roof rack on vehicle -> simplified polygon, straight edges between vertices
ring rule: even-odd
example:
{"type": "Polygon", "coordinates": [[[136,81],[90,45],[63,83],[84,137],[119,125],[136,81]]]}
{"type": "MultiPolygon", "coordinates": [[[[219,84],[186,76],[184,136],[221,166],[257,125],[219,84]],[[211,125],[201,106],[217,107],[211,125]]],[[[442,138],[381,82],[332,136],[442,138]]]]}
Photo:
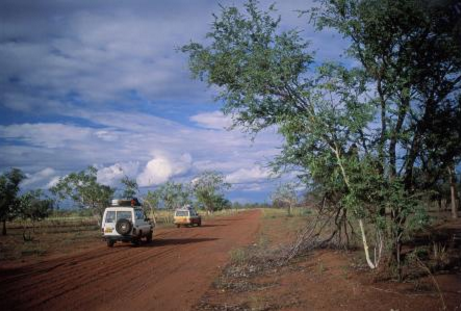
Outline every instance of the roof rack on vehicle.
{"type": "Polygon", "coordinates": [[[137,198],[132,198],[130,199],[113,199],[111,203],[112,206],[131,207],[129,206],[142,206],[137,198]]]}

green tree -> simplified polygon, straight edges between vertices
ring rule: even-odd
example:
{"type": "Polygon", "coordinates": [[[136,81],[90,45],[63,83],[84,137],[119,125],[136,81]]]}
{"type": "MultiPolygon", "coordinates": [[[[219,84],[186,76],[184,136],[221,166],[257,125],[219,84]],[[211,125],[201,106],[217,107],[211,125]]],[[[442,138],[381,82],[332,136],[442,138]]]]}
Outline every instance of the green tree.
{"type": "Polygon", "coordinates": [[[148,192],[146,196],[144,197],[144,201],[149,203],[148,204],[153,208],[156,209],[159,207],[161,200],[161,193],[160,189],[159,189],[152,191],[148,190],[148,192]]]}
{"type": "Polygon", "coordinates": [[[230,207],[230,202],[224,198],[223,191],[230,188],[230,184],[224,181],[224,176],[218,172],[210,171],[205,171],[198,176],[192,181],[192,185],[195,196],[198,202],[202,204],[207,212],[208,213],[221,209],[230,207]]]}
{"type": "Polygon", "coordinates": [[[19,204],[20,214],[21,218],[25,220],[29,219],[33,221],[33,222],[41,220],[48,217],[52,212],[54,208],[54,202],[51,198],[45,197],[41,189],[37,189],[35,190],[30,190],[25,193],[19,197],[19,204]]]}
{"type": "Polygon", "coordinates": [[[423,151],[420,156],[421,166],[414,174],[415,183],[420,183],[421,190],[433,191],[437,192],[439,188],[437,183],[442,180],[449,185],[449,193],[444,197],[449,199],[451,206],[452,219],[457,219],[457,205],[456,176],[455,168],[460,159],[461,149],[461,128],[458,123],[461,118],[461,105],[456,109],[449,109],[445,108],[438,112],[439,117],[427,121],[433,129],[431,133],[423,136],[422,139],[423,151]]]}
{"type": "Polygon", "coordinates": [[[151,215],[151,217],[154,221],[154,223],[156,223],[155,212],[158,208],[160,205],[162,195],[161,190],[162,189],[157,189],[153,191],[149,190],[147,194],[144,198],[143,203],[144,210],[146,214],[147,215],[151,215]]]}
{"type": "Polygon", "coordinates": [[[131,179],[127,176],[124,176],[121,180],[121,182],[124,186],[124,188],[122,196],[125,198],[131,198],[135,197],[139,190],[138,187],[138,185],[135,179],[131,179]]]}
{"type": "MultiPolygon", "coordinates": [[[[457,18],[453,10],[419,1],[334,0],[321,2],[321,7],[314,11],[313,19],[319,29],[331,26],[350,40],[349,56],[360,64],[357,68],[346,68],[338,64],[326,63],[313,67],[313,56],[308,50],[308,43],[301,38],[296,30],[279,30],[279,18],[273,18],[273,6],[266,12],[259,10],[257,1],[249,1],[242,13],[235,7],[223,7],[220,17],[216,15],[208,35],[209,46],[191,43],[181,49],[189,55],[190,67],[194,76],[216,86],[221,90],[218,98],[224,102],[224,112],[233,116],[234,123],[255,132],[276,124],[286,142],[275,164],[275,169],[288,169],[293,166],[304,170],[303,180],[324,192],[339,219],[355,219],[359,223],[366,259],[371,269],[379,264],[380,255],[373,260],[370,255],[365,222],[369,222],[374,233],[376,253],[380,254],[384,235],[393,248],[399,265],[402,236],[426,219],[417,199],[419,195],[414,174],[417,169],[425,169],[420,163],[430,152],[423,147],[438,140],[430,135],[437,132],[434,120],[442,120],[447,114],[454,117],[459,109],[461,80],[461,52],[459,40],[459,28],[454,27],[457,18]]],[[[456,162],[458,150],[450,156],[445,142],[440,149],[449,162],[456,162]]],[[[455,122],[444,125],[450,133],[456,130],[455,122]]]]}
{"type": "Polygon", "coordinates": [[[298,197],[295,190],[296,185],[293,183],[285,183],[287,184],[282,184],[277,187],[271,196],[273,204],[274,205],[276,205],[287,208],[287,211],[288,215],[291,215],[292,209],[292,207],[296,205],[298,201],[298,197]]]}
{"type": "Polygon", "coordinates": [[[12,168],[11,170],[0,175],[0,219],[3,225],[2,231],[2,235],[7,235],[6,222],[12,220],[18,216],[19,212],[18,208],[19,204],[18,194],[20,190],[20,184],[26,177],[21,170],[16,168],[12,168]]]}
{"type": "Polygon", "coordinates": [[[27,229],[26,220],[31,220],[32,224],[32,230],[34,230],[35,222],[39,221],[48,217],[52,212],[54,208],[54,202],[51,198],[45,197],[41,188],[36,190],[30,190],[25,193],[19,197],[19,216],[24,222],[24,226],[23,235],[24,241],[30,241],[31,237],[30,230],[26,236],[27,229]]]}
{"type": "Polygon", "coordinates": [[[98,221],[101,221],[105,207],[109,205],[115,190],[109,186],[103,185],[97,182],[97,169],[91,166],[84,170],[77,172],[73,172],[66,176],[59,179],[58,183],[50,189],[50,192],[56,196],[59,200],[70,199],[76,203],[81,208],[90,208],[98,219],[98,221]]]}
{"type": "Polygon", "coordinates": [[[191,203],[191,189],[186,185],[181,183],[171,182],[169,181],[159,187],[158,189],[160,197],[163,202],[165,207],[169,209],[174,209],[179,208],[187,204],[191,203]]]}
{"type": "Polygon", "coordinates": [[[235,201],[236,202],[232,202],[232,208],[236,210],[244,208],[244,204],[243,204],[239,202],[235,201]]]}
{"type": "MultiPolygon", "coordinates": [[[[286,141],[282,155],[276,163],[280,166],[295,165],[305,169],[306,179],[323,181],[330,192],[352,193],[351,185],[346,166],[356,166],[360,163],[370,163],[372,159],[360,161],[355,154],[345,152],[354,142],[361,143],[365,138],[364,129],[373,118],[373,107],[369,104],[361,102],[360,98],[366,90],[363,72],[359,70],[349,70],[334,64],[326,64],[318,68],[317,75],[314,79],[309,71],[313,61],[312,53],[307,50],[308,45],[295,30],[277,31],[280,19],[271,17],[274,9],[269,7],[269,13],[258,10],[256,1],[250,1],[245,5],[246,15],[234,7],[224,8],[220,17],[216,16],[211,31],[207,36],[211,43],[207,48],[194,42],[181,49],[190,54],[190,68],[195,76],[221,88],[220,98],[225,102],[224,112],[232,115],[235,123],[255,132],[270,126],[277,124],[286,141]]],[[[364,205],[349,204],[361,225],[365,217],[364,205]]],[[[364,248],[368,259],[369,255],[366,239],[364,239],[364,248]]],[[[339,208],[344,208],[346,204],[339,204],[339,208]]]]}
{"type": "Polygon", "coordinates": [[[215,200],[213,204],[215,212],[216,211],[218,211],[232,208],[232,204],[231,201],[224,197],[224,195],[217,195],[216,197],[215,195],[215,200]]]}
{"type": "MultiPolygon", "coordinates": [[[[371,145],[378,155],[381,178],[388,192],[397,185],[404,188],[396,192],[401,194],[402,198],[393,202],[406,202],[417,194],[415,172],[419,170],[428,171],[423,162],[428,159],[439,166],[439,170],[445,170],[459,160],[460,148],[459,121],[461,77],[461,50],[459,16],[454,7],[455,1],[440,2],[418,1],[385,1],[365,0],[339,1],[322,1],[323,6],[317,16],[317,24],[321,28],[325,26],[334,28],[352,41],[348,53],[359,62],[372,86],[369,90],[377,94],[373,99],[378,112],[380,126],[372,133],[376,143],[371,145]]],[[[396,258],[399,263],[401,241],[409,215],[413,209],[414,204],[404,207],[399,204],[387,204],[391,216],[393,227],[391,237],[396,248],[396,258]]]]}

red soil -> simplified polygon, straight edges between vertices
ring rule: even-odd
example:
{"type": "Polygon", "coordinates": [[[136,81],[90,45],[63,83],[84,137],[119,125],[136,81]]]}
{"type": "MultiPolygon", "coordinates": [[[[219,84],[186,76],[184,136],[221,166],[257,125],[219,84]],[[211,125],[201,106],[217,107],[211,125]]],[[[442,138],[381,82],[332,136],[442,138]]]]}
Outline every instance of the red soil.
{"type": "MultiPolygon", "coordinates": [[[[211,286],[193,310],[274,310],[293,311],[316,310],[334,311],[338,310],[367,311],[413,310],[418,311],[461,310],[461,270],[446,271],[437,273],[434,277],[439,287],[440,293],[429,276],[400,283],[392,281],[374,281],[377,277],[365,266],[357,264],[357,259],[363,259],[362,251],[350,252],[327,250],[320,250],[312,253],[307,257],[299,258],[287,267],[275,267],[261,274],[253,276],[247,276],[235,273],[230,276],[223,275],[222,279],[217,282],[218,286],[211,286]],[[237,289],[223,287],[222,284],[240,284],[237,289]],[[445,303],[446,309],[441,308],[445,303]]],[[[278,218],[273,220],[264,219],[261,227],[266,230],[265,236],[270,236],[273,244],[277,244],[289,235],[286,227],[287,219],[278,218]]],[[[451,235],[461,228],[461,220],[449,222],[438,228],[434,229],[435,233],[449,228],[451,235]]],[[[459,251],[458,247],[453,251],[459,251]]]]}
{"type": "Polygon", "coordinates": [[[138,247],[117,243],[114,248],[107,248],[103,242],[90,250],[81,253],[58,258],[53,258],[34,264],[16,264],[0,267],[0,305],[2,310],[173,310],[186,310],[199,301],[228,260],[229,251],[234,248],[245,246],[252,242],[259,227],[260,212],[255,210],[229,217],[209,220],[200,228],[162,229],[156,232],[152,243],[138,247]]]}

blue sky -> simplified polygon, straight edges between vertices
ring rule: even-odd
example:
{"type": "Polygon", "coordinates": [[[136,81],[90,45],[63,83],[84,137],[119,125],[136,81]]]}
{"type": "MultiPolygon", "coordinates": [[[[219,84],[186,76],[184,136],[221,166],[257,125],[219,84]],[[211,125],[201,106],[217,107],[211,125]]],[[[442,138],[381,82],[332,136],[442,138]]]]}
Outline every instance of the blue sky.
{"type": "MultiPolygon", "coordinates": [[[[119,181],[125,174],[136,179],[144,191],[169,180],[187,182],[204,169],[221,171],[233,186],[228,195],[232,200],[244,202],[267,201],[274,185],[292,178],[293,173],[279,178],[272,178],[267,164],[279,151],[282,141],[273,128],[262,133],[253,141],[239,130],[226,131],[231,121],[220,113],[220,104],[213,102],[214,91],[201,82],[192,80],[187,67],[187,57],[174,49],[191,41],[203,42],[212,20],[212,13],[220,12],[218,2],[205,0],[133,1],[76,1],[54,0],[32,1],[3,0],[0,4],[0,162],[0,172],[15,167],[21,168],[30,177],[22,184],[26,188],[49,187],[60,177],[91,165],[98,167],[98,181],[117,187],[119,181]]],[[[337,60],[345,47],[344,41],[332,31],[317,33],[307,23],[307,17],[299,18],[295,10],[310,8],[311,1],[295,1],[275,3],[284,28],[298,27],[317,53],[316,61],[337,60]]],[[[241,5],[242,1],[219,1],[224,5],[241,5]]],[[[261,6],[267,8],[272,1],[261,1],[261,6]]]]}

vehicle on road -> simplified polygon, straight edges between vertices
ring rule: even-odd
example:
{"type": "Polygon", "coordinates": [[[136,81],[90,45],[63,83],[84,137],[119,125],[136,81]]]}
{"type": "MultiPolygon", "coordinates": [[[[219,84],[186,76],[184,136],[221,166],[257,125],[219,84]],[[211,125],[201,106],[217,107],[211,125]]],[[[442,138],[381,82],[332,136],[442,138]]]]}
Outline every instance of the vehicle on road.
{"type": "Polygon", "coordinates": [[[108,247],[113,247],[115,243],[119,241],[124,242],[130,242],[134,245],[138,245],[144,237],[147,243],[151,242],[153,237],[154,226],[146,216],[140,204],[137,199],[132,199],[130,200],[113,200],[111,205],[105,209],[102,221],[102,227],[101,229],[103,238],[106,242],[108,247]]]}
{"type": "Polygon", "coordinates": [[[174,219],[174,223],[178,229],[181,225],[192,226],[192,225],[201,226],[201,221],[202,223],[201,217],[193,208],[189,206],[185,206],[185,207],[175,210],[174,219]]]}

